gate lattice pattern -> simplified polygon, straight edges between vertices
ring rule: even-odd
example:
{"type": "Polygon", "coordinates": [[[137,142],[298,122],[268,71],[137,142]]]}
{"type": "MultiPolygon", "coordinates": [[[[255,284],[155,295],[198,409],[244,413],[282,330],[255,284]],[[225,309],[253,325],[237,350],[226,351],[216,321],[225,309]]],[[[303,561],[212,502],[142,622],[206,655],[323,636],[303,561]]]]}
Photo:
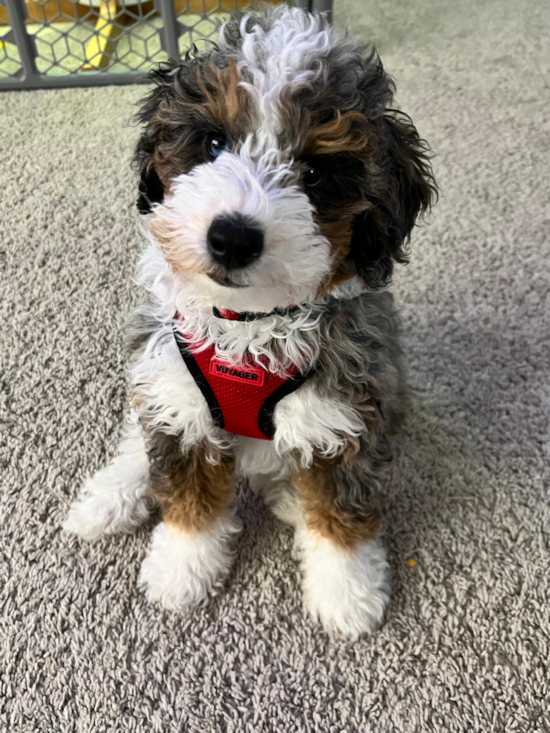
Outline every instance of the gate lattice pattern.
{"type": "MultiPolygon", "coordinates": [[[[215,34],[218,24],[228,12],[250,7],[252,0],[0,0],[0,89],[45,88],[133,83],[140,80],[151,67],[170,57],[179,57],[193,44],[200,46],[215,34]]],[[[292,4],[331,13],[332,0],[295,0],[292,4]]],[[[275,5],[285,0],[271,0],[275,5]]]]}

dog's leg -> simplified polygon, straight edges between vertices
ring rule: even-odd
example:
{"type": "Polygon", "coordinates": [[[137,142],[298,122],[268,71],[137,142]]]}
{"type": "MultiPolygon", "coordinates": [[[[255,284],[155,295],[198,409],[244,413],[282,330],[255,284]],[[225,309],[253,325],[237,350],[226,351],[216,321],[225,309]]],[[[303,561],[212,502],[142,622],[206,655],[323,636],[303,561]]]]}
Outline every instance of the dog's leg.
{"type": "Polygon", "coordinates": [[[374,478],[371,470],[364,471],[364,459],[356,459],[355,463],[340,461],[336,463],[317,462],[309,469],[297,472],[293,478],[299,493],[303,510],[302,519],[296,530],[296,540],[299,550],[303,575],[304,602],[311,615],[320,621],[327,631],[335,631],[346,637],[354,639],[363,633],[372,632],[381,622],[389,597],[389,570],[385,550],[378,540],[379,515],[369,498],[368,482],[374,478]]]}
{"type": "Polygon", "coordinates": [[[228,509],[234,492],[233,458],[221,453],[216,457],[207,454],[204,448],[197,447],[185,454],[181,452],[178,437],[156,433],[149,436],[150,480],[152,492],[159,502],[163,512],[163,520],[154,531],[149,551],[142,565],[139,581],[150,600],[172,610],[183,610],[188,606],[200,603],[219,589],[230,569],[234,553],[232,540],[241,527],[228,509]]]}
{"type": "Polygon", "coordinates": [[[297,490],[292,484],[289,476],[282,478],[278,477],[264,484],[261,491],[266,504],[273,513],[279,520],[295,529],[302,525],[303,521],[303,512],[300,497],[297,490]]]}
{"type": "Polygon", "coordinates": [[[72,505],[64,525],[66,531],[77,534],[89,541],[94,541],[105,535],[120,533],[130,533],[147,520],[155,501],[148,493],[148,460],[145,447],[143,432],[135,413],[131,412],[124,427],[117,454],[111,463],[86,481],[78,498],[72,505]]]}

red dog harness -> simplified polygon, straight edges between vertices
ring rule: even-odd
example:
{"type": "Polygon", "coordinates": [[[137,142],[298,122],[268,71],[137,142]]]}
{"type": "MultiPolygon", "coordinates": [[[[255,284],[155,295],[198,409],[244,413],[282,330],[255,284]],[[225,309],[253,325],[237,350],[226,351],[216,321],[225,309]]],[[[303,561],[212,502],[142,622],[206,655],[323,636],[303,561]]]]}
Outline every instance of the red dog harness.
{"type": "MultiPolygon", "coordinates": [[[[296,390],[308,377],[310,373],[302,373],[294,366],[287,377],[281,377],[271,372],[264,366],[251,359],[247,359],[238,365],[225,362],[216,356],[215,349],[213,345],[202,350],[192,349],[184,333],[175,331],[176,342],[182,357],[206,400],[215,424],[219,427],[231,433],[248,437],[272,440],[275,430],[273,414],[276,405],[282,398],[296,390]]],[[[237,314],[230,311],[216,311],[214,315],[229,320],[251,320],[265,314],[237,314]]]]}

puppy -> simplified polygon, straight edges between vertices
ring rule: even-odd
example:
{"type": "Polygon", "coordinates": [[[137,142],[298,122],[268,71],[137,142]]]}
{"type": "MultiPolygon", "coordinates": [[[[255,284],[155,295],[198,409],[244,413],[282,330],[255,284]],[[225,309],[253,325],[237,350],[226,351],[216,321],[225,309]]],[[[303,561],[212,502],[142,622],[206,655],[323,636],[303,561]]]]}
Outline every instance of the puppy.
{"type": "Polygon", "coordinates": [[[184,60],[166,64],[152,74],[154,86],[138,112],[143,129],[134,158],[141,175],[139,203],[149,242],[141,261],[140,278],[151,300],[135,312],[128,326],[132,405],[118,453],[110,465],[87,481],[64,527],[88,540],[139,527],[157,503],[162,511],[138,580],[150,600],[177,611],[202,602],[219,589],[230,570],[240,526],[232,511],[235,478],[247,478],[281,520],[292,525],[302,571],[305,606],[324,628],[354,639],[380,624],[389,596],[388,562],[378,537],[380,518],[376,500],[388,472],[388,432],[401,420],[406,400],[393,297],[384,290],[395,262],[406,262],[405,246],[417,217],[431,206],[435,188],[426,148],[409,117],[391,108],[394,89],[376,53],[330,27],[323,16],[284,6],[254,14],[237,13],[221,27],[218,44],[208,53],[191,52],[184,60]]]}

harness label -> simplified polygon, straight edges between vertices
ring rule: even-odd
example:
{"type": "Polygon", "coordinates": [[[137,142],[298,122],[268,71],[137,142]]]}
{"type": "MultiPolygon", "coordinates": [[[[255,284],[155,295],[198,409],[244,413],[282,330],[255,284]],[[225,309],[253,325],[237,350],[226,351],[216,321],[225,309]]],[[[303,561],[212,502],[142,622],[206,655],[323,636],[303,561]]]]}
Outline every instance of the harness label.
{"type": "Polygon", "coordinates": [[[255,369],[248,367],[240,367],[225,363],[214,358],[211,358],[209,372],[212,375],[238,382],[260,387],[264,385],[265,373],[262,369],[255,369]]]}

